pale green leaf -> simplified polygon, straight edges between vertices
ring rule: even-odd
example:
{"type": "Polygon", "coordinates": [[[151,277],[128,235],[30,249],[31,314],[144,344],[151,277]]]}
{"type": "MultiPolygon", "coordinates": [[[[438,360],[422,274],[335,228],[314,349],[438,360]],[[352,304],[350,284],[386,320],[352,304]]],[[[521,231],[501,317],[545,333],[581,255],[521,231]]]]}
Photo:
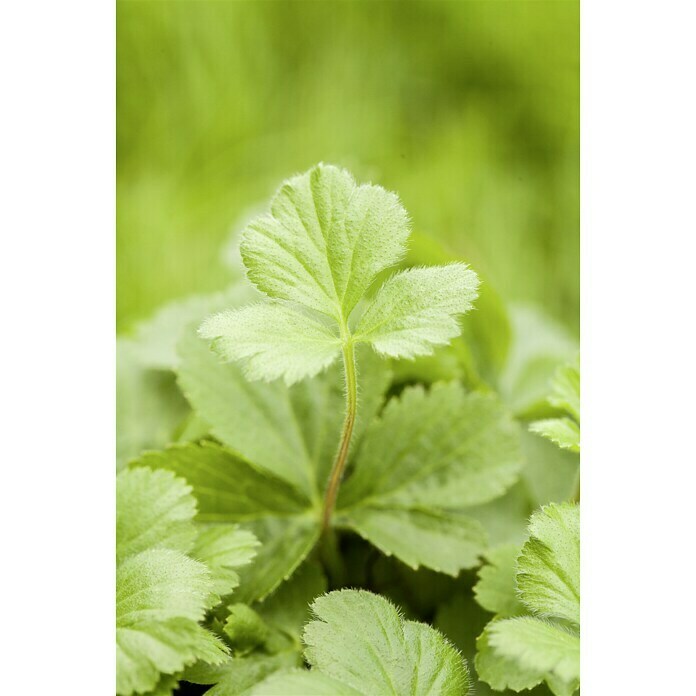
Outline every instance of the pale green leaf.
{"type": "Polygon", "coordinates": [[[175,430],[190,413],[190,408],[177,386],[174,377],[171,373],[148,369],[141,364],[136,353],[134,342],[129,339],[118,339],[116,351],[117,368],[116,377],[116,442],[117,468],[121,469],[130,459],[147,449],[163,447],[174,439],[175,430]]]}
{"type": "Polygon", "coordinates": [[[199,539],[193,520],[196,509],[190,486],[171,472],[143,467],[123,470],[117,477],[117,553],[116,588],[117,692],[124,696],[151,691],[164,694],[173,688],[177,678],[166,678],[161,675],[173,675],[198,659],[213,663],[224,661],[227,654],[225,646],[199,623],[218,598],[215,571],[231,571],[232,567],[248,561],[257,542],[249,533],[227,527],[221,535],[206,534],[199,539]],[[196,550],[211,563],[211,567],[184,554],[196,550]]]}
{"type": "Polygon", "coordinates": [[[249,225],[243,234],[241,252],[249,278],[260,290],[271,297],[295,302],[335,318],[339,322],[348,316],[379,272],[395,264],[403,256],[409,232],[407,215],[396,195],[377,186],[367,185],[358,186],[348,171],[321,164],[304,174],[294,177],[283,184],[272,200],[270,214],[258,218],[249,225]]]}
{"type": "Polygon", "coordinates": [[[459,384],[435,385],[428,393],[420,387],[407,388],[400,398],[391,400],[379,418],[368,428],[352,474],[342,486],[337,507],[337,523],[350,527],[388,554],[392,554],[413,567],[421,565],[455,575],[463,568],[474,566],[486,543],[485,533],[479,522],[461,514],[462,508],[493,499],[514,483],[521,464],[517,427],[493,397],[466,393],[459,384]]]}
{"type": "Polygon", "coordinates": [[[550,440],[560,447],[575,452],[580,452],[580,428],[577,423],[569,418],[561,418],[545,419],[533,422],[530,426],[530,431],[540,435],[550,440]]]}
{"type": "Polygon", "coordinates": [[[490,644],[490,629],[495,623],[491,622],[476,641],[477,652],[475,660],[475,669],[480,679],[497,691],[508,689],[517,692],[535,687],[543,682],[545,675],[537,670],[527,668],[514,659],[507,658],[495,651],[490,644]]]}
{"type": "Polygon", "coordinates": [[[556,372],[552,381],[552,393],[549,399],[551,405],[568,413],[578,422],[580,421],[580,370],[579,355],[575,360],[567,365],[560,367],[556,372]]]}
{"type": "Polygon", "coordinates": [[[530,537],[523,547],[518,563],[517,583],[520,599],[533,613],[567,620],[579,625],[580,619],[580,570],[579,505],[566,503],[558,505],[553,504],[543,508],[532,516],[529,527],[530,537]]]}
{"type": "Polygon", "coordinates": [[[548,392],[549,383],[559,365],[568,361],[577,352],[577,343],[562,325],[535,307],[522,305],[513,305],[510,309],[510,316],[512,327],[512,342],[506,363],[499,380],[499,390],[503,399],[517,415],[532,414],[544,405],[548,392]]]}
{"type": "Polygon", "coordinates": [[[273,380],[281,377],[288,385],[316,375],[330,365],[340,354],[341,343],[339,337],[325,324],[307,313],[287,305],[275,302],[251,304],[241,309],[214,314],[204,321],[199,330],[200,336],[212,340],[212,347],[225,361],[241,361],[246,377],[251,380],[273,380]]]}
{"type": "Polygon", "coordinates": [[[573,682],[579,679],[580,645],[579,636],[559,626],[553,625],[537,618],[528,616],[511,618],[493,622],[488,629],[488,638],[491,648],[505,659],[513,660],[526,669],[545,675],[550,672],[565,682],[573,682]]]}
{"type": "Polygon", "coordinates": [[[414,569],[423,566],[454,576],[462,569],[475,566],[486,545],[485,531],[479,522],[465,515],[443,511],[412,509],[366,507],[356,508],[344,516],[345,523],[387,555],[393,555],[414,569]]]}
{"type": "MultiPolygon", "coordinates": [[[[212,434],[246,460],[294,485],[309,498],[318,496],[318,490],[323,490],[340,435],[344,404],[341,370],[336,365],[317,378],[289,388],[279,381],[271,383],[248,382],[238,364],[222,364],[205,343],[192,333],[185,337],[180,346],[182,361],[178,371],[179,384],[197,413],[210,425],[212,434]]],[[[353,443],[356,447],[365,428],[381,404],[382,395],[389,382],[389,370],[368,351],[357,354],[361,386],[359,395],[358,414],[353,443]]]]}
{"type": "Polygon", "coordinates": [[[499,616],[507,617],[525,614],[526,610],[517,597],[516,584],[517,559],[520,553],[519,545],[506,545],[486,551],[486,557],[487,563],[481,567],[478,573],[479,580],[474,587],[474,594],[479,604],[489,611],[499,616]]]}
{"type": "Polygon", "coordinates": [[[254,532],[262,544],[253,564],[239,573],[243,581],[235,597],[240,601],[249,601],[266,596],[294,571],[313,547],[319,535],[319,517],[312,513],[309,500],[285,481],[254,468],[242,459],[220,446],[210,443],[174,446],[163,451],[144,454],[135,464],[158,468],[165,468],[181,474],[185,472],[199,505],[198,519],[204,523],[230,523],[241,522],[254,532]]]}
{"type": "Polygon", "coordinates": [[[407,388],[400,397],[389,402],[378,420],[373,422],[366,433],[353,473],[340,490],[339,508],[348,508],[365,504],[417,507],[431,506],[456,509],[485,502],[500,495],[516,481],[521,464],[518,428],[502,406],[493,396],[476,393],[466,393],[459,384],[437,384],[427,393],[422,387],[407,388]]]}
{"type": "Polygon", "coordinates": [[[175,369],[179,360],[176,346],[186,330],[193,324],[197,324],[210,314],[234,307],[241,307],[259,296],[247,282],[241,280],[223,291],[207,295],[195,295],[166,304],[149,319],[138,324],[134,331],[132,341],[134,352],[142,366],[152,369],[167,370],[175,369]]]}
{"type": "Polygon", "coordinates": [[[309,671],[297,669],[273,675],[251,690],[250,696],[365,696],[365,692],[353,689],[349,686],[316,671],[309,671]]]}
{"type": "MultiPolygon", "coordinates": [[[[254,692],[254,687],[271,675],[289,669],[301,666],[301,659],[298,652],[292,652],[288,651],[271,655],[259,651],[246,656],[234,657],[218,668],[213,667],[208,669],[202,681],[193,673],[193,679],[189,679],[189,671],[185,673],[187,680],[202,684],[215,684],[211,689],[205,692],[207,696],[251,696],[254,692]]],[[[286,696],[282,691],[278,695],[286,696]]]]}
{"type": "Polygon", "coordinates": [[[256,557],[259,541],[254,535],[234,524],[213,524],[200,529],[193,547],[189,553],[192,557],[202,562],[210,569],[213,591],[217,598],[221,597],[230,593],[239,585],[239,578],[236,569],[249,564],[256,557]]]}
{"type": "Polygon", "coordinates": [[[186,482],[169,471],[153,471],[143,468],[123,471],[117,476],[116,491],[117,518],[116,525],[116,558],[118,564],[129,556],[151,548],[167,548],[187,552],[192,546],[197,533],[192,521],[196,513],[196,503],[186,482]]]}
{"type": "Polygon", "coordinates": [[[579,355],[574,362],[558,368],[552,381],[552,394],[548,397],[548,401],[551,406],[568,414],[568,416],[540,420],[530,424],[530,430],[552,441],[561,448],[576,452],[580,452],[580,384],[579,355]]]}
{"type": "Polygon", "coordinates": [[[138,553],[120,564],[117,569],[116,626],[117,658],[117,693],[125,695],[154,689],[161,673],[173,674],[198,659],[209,661],[222,661],[225,656],[225,647],[197,623],[203,618],[211,590],[210,573],[204,565],[175,550],[155,548],[138,553]]]}
{"type": "Polygon", "coordinates": [[[117,626],[126,627],[145,622],[164,621],[181,617],[197,621],[203,618],[210,586],[210,573],[204,565],[173,549],[151,549],[134,555],[119,564],[117,571],[117,626]]]}
{"type": "Polygon", "coordinates": [[[465,661],[438,631],[425,624],[403,620],[396,608],[386,598],[361,590],[340,590],[318,598],[312,606],[316,619],[306,626],[304,636],[306,647],[305,656],[313,671],[338,682],[365,696],[380,694],[399,696],[418,696],[428,694],[443,696],[460,696],[468,691],[470,680],[465,661]]]}
{"type": "Polygon", "coordinates": [[[525,462],[521,475],[534,509],[552,502],[561,502],[567,500],[573,496],[576,489],[579,473],[578,454],[560,448],[550,441],[537,436],[522,428],[521,439],[525,462]]]}
{"type": "Polygon", "coordinates": [[[411,358],[432,353],[435,346],[446,344],[461,332],[458,317],[471,309],[477,296],[478,278],[464,263],[453,263],[445,266],[408,269],[397,273],[387,280],[365,309],[355,330],[355,340],[370,343],[378,353],[389,356],[411,358]]]}

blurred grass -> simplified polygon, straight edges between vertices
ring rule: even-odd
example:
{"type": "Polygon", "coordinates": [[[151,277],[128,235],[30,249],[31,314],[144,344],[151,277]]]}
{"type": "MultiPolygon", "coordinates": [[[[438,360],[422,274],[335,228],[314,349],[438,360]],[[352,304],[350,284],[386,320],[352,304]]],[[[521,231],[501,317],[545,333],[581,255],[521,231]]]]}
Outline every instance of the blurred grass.
{"type": "Polygon", "coordinates": [[[219,261],[221,245],[256,207],[263,206],[280,180],[321,160],[344,164],[360,179],[370,179],[400,193],[417,229],[439,239],[466,259],[507,299],[536,301],[576,332],[579,312],[579,4],[563,0],[372,2],[139,1],[121,0],[117,4],[117,299],[117,325],[124,331],[167,299],[223,287],[229,274],[219,261]]]}

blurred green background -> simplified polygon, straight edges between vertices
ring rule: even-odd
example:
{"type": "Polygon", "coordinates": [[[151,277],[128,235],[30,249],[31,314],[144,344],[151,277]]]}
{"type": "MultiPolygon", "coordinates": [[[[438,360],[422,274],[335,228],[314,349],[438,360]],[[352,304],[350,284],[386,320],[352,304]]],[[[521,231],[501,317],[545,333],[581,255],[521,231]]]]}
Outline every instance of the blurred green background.
{"type": "Polygon", "coordinates": [[[165,300],[224,287],[230,275],[220,260],[220,248],[254,211],[264,207],[280,180],[321,160],[350,168],[358,180],[372,180],[398,192],[413,218],[414,229],[435,237],[465,259],[508,300],[535,301],[576,334],[579,312],[579,7],[573,1],[283,1],[158,1],[120,0],[117,4],[117,329],[126,331],[165,300]]]}

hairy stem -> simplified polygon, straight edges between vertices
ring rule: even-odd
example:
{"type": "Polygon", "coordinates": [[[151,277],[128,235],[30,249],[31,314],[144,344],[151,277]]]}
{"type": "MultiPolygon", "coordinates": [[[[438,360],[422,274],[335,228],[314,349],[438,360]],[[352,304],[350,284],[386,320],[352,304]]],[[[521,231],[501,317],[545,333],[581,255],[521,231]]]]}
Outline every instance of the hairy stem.
{"type": "Polygon", "coordinates": [[[349,333],[343,345],[343,358],[345,373],[346,399],[346,411],[339,448],[333,464],[325,495],[322,519],[322,530],[324,534],[330,527],[331,518],[335,505],[341,480],[346,466],[350,444],[354,428],[357,410],[357,384],[355,354],[354,347],[349,333]]]}

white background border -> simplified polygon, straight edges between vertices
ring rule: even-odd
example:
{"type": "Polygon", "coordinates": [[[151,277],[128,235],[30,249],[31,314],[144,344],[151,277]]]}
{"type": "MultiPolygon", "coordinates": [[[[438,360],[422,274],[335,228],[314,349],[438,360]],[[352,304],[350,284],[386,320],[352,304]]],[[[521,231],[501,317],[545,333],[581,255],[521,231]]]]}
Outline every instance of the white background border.
{"type": "MultiPolygon", "coordinates": [[[[3,688],[6,693],[111,694],[114,681],[113,619],[115,202],[115,15],[113,2],[5,3],[0,11],[0,58],[2,106],[0,113],[0,249],[2,456],[2,576],[3,688]]],[[[627,3],[585,0],[582,7],[582,265],[583,474],[582,493],[583,692],[588,696],[690,693],[693,689],[696,486],[695,249],[696,140],[694,9],[688,2],[627,3]]]]}
{"type": "Polygon", "coordinates": [[[115,299],[115,6],[106,0],[38,2],[15,1],[0,4],[0,303],[0,429],[2,433],[0,488],[1,579],[0,626],[2,633],[2,692],[8,694],[82,695],[113,694],[115,681],[114,598],[115,299]]]}
{"type": "Polygon", "coordinates": [[[677,2],[613,2],[584,0],[581,9],[581,196],[582,534],[582,692],[587,696],[696,693],[693,667],[696,575],[696,459],[694,441],[696,430],[696,215],[696,53],[694,4],[677,2]]]}

